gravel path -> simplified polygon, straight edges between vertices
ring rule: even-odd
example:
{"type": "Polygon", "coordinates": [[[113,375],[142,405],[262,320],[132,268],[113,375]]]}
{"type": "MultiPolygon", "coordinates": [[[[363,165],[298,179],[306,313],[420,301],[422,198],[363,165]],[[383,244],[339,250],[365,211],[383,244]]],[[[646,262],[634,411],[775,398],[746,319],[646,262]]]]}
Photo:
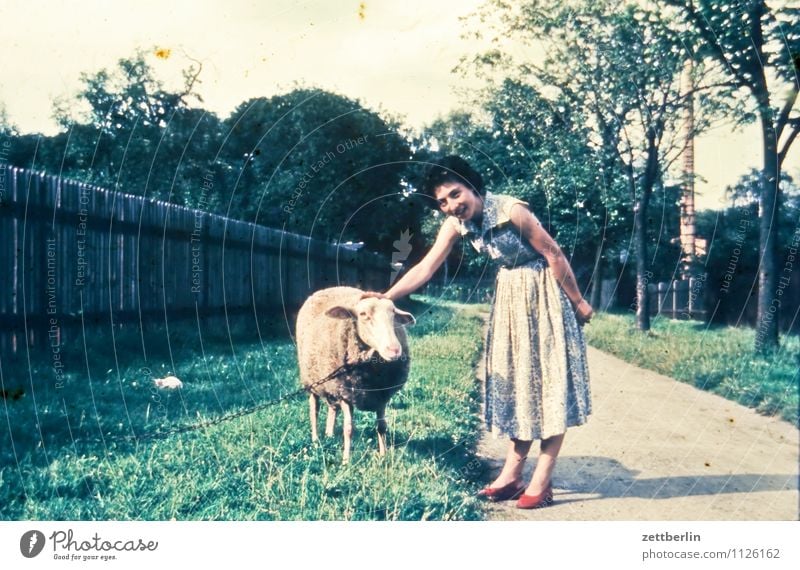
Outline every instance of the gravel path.
{"type": "MultiPolygon", "coordinates": [[[[586,425],[569,429],[554,475],[555,504],[549,508],[527,511],[516,509],[513,501],[490,505],[489,519],[499,520],[798,520],[798,430],[788,422],[763,416],[743,406],[653,372],[641,369],[591,347],[588,353],[594,411],[586,425]]],[[[479,454],[494,467],[489,473],[494,477],[502,464],[509,441],[486,435],[479,445],[479,454]]],[[[529,460],[527,478],[534,460],[529,460]]]]}

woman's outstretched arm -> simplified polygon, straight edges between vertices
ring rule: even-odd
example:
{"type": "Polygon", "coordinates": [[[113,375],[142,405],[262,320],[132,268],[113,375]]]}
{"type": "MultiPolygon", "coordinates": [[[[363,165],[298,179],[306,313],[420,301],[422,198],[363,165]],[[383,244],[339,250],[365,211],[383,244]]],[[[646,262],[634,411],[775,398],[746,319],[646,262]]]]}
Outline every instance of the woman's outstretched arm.
{"type": "Polygon", "coordinates": [[[411,293],[429,281],[433,275],[445,260],[453,246],[460,236],[452,224],[446,221],[441,225],[434,244],[422,260],[406,272],[384,295],[392,300],[396,300],[411,293]]]}
{"type": "Polygon", "coordinates": [[[576,279],[567,259],[558,245],[542,226],[538,220],[527,207],[521,204],[515,204],[510,210],[510,220],[520,230],[523,237],[540,253],[544,256],[556,279],[573,305],[579,319],[583,321],[589,321],[593,314],[593,310],[589,303],[584,299],[578,287],[576,279]]]}

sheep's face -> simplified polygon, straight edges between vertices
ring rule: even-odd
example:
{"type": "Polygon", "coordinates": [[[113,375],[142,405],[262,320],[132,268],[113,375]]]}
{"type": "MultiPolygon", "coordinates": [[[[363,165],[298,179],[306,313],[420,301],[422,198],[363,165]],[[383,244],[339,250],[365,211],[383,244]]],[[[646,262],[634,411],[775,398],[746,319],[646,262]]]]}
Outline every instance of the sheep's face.
{"type": "Polygon", "coordinates": [[[410,313],[397,309],[390,299],[366,298],[361,300],[352,308],[337,306],[329,309],[326,314],[334,318],[355,319],[358,337],[366,344],[377,351],[382,358],[387,361],[394,361],[402,357],[402,348],[395,331],[395,326],[401,326],[415,323],[415,319],[410,313]]]}

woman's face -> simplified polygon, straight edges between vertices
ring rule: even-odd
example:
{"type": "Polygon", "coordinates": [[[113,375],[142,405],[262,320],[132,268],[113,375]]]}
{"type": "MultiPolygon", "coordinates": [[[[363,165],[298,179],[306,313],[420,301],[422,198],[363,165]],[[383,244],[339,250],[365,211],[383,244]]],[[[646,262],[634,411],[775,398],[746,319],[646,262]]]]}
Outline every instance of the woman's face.
{"type": "Polygon", "coordinates": [[[469,188],[462,184],[457,182],[446,182],[437,187],[435,191],[435,196],[441,211],[446,215],[452,215],[462,221],[467,221],[482,213],[483,205],[482,199],[469,188]]]}

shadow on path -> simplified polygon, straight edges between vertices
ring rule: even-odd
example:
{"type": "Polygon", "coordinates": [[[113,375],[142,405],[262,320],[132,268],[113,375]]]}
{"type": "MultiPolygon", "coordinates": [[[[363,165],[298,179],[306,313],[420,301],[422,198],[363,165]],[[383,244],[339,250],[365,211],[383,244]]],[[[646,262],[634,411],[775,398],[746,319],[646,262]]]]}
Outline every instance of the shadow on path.
{"type": "MultiPolygon", "coordinates": [[[[580,495],[579,501],[615,498],[671,499],[691,496],[704,496],[726,494],[798,490],[798,478],[796,474],[754,474],[743,473],[724,475],[719,474],[699,475],[676,475],[638,479],[639,471],[627,468],[617,460],[595,456],[569,456],[560,458],[553,481],[556,494],[560,503],[572,502],[568,495],[580,495]]],[[[502,465],[501,461],[493,459],[488,462],[494,467],[486,472],[488,483],[502,465]]],[[[525,471],[526,478],[530,477],[534,464],[531,460],[525,471]]]]}

